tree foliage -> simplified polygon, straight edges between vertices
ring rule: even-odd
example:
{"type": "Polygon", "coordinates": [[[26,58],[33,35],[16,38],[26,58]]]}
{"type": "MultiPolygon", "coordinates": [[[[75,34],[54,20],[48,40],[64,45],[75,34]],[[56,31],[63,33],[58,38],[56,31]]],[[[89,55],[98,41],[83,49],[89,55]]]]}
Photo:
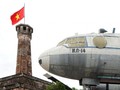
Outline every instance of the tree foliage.
{"type": "Polygon", "coordinates": [[[77,90],[79,89],[73,88],[71,89],[73,90],[77,90]]]}
{"type": "Polygon", "coordinates": [[[62,83],[58,82],[54,83],[53,83],[47,86],[46,90],[66,90],[64,85],[62,83]]]}

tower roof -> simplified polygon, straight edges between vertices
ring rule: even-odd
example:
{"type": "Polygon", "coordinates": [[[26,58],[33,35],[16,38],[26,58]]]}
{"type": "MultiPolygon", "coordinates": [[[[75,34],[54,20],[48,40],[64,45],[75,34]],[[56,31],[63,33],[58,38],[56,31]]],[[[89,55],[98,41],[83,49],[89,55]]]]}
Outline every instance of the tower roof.
{"type": "Polygon", "coordinates": [[[16,25],[16,31],[21,30],[29,30],[30,33],[33,33],[33,29],[30,25],[26,24],[18,24],[20,25],[16,25]]]}

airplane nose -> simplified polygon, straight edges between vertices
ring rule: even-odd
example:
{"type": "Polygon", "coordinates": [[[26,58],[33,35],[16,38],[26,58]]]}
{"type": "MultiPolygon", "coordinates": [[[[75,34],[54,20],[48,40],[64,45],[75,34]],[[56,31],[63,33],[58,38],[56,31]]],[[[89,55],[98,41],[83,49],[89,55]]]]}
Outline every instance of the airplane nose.
{"type": "Polygon", "coordinates": [[[40,59],[39,62],[40,66],[42,63],[42,59],[40,59]]]}
{"type": "Polygon", "coordinates": [[[47,57],[40,57],[39,59],[39,63],[42,68],[48,71],[49,71],[49,57],[45,56],[47,57]]]}

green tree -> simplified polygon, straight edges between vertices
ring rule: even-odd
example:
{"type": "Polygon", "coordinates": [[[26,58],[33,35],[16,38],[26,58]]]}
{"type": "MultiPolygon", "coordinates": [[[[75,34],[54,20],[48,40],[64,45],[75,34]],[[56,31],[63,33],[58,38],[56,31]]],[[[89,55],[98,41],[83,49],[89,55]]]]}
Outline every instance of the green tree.
{"type": "Polygon", "coordinates": [[[47,90],[66,90],[64,85],[62,83],[58,82],[54,83],[53,83],[47,86],[46,89],[47,90]]]}
{"type": "Polygon", "coordinates": [[[73,87],[72,90],[79,90],[77,89],[73,87]]]}

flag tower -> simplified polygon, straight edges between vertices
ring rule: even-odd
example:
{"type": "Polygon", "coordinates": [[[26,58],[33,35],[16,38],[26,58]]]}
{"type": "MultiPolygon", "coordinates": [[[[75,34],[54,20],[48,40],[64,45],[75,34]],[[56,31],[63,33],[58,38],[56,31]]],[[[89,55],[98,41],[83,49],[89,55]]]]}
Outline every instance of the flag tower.
{"type": "Polygon", "coordinates": [[[50,82],[45,81],[36,77],[32,76],[32,71],[31,56],[31,41],[32,37],[33,29],[32,27],[26,24],[20,24],[16,26],[17,35],[18,39],[18,45],[17,58],[16,73],[15,75],[10,76],[2,78],[0,78],[0,90],[45,90],[46,86],[50,84],[50,82]]]}
{"type": "MultiPolygon", "coordinates": [[[[25,23],[25,18],[24,20],[24,24],[20,24],[16,26],[17,35],[18,39],[18,44],[17,57],[16,74],[14,75],[2,78],[0,78],[0,90],[45,90],[46,86],[49,84],[51,83],[46,81],[45,81],[41,79],[37,78],[33,76],[32,77],[32,72],[31,55],[31,41],[32,37],[33,29],[32,27],[26,24],[25,23]]],[[[22,8],[13,14],[11,15],[11,19],[12,25],[16,24],[17,23],[22,19],[26,17],[25,16],[24,7],[22,8]]]]}
{"type": "Polygon", "coordinates": [[[28,75],[32,75],[32,71],[31,58],[31,42],[33,30],[33,28],[28,25],[22,24],[18,25],[17,24],[16,28],[18,40],[18,46],[17,59],[16,74],[23,73],[28,75]]]}

